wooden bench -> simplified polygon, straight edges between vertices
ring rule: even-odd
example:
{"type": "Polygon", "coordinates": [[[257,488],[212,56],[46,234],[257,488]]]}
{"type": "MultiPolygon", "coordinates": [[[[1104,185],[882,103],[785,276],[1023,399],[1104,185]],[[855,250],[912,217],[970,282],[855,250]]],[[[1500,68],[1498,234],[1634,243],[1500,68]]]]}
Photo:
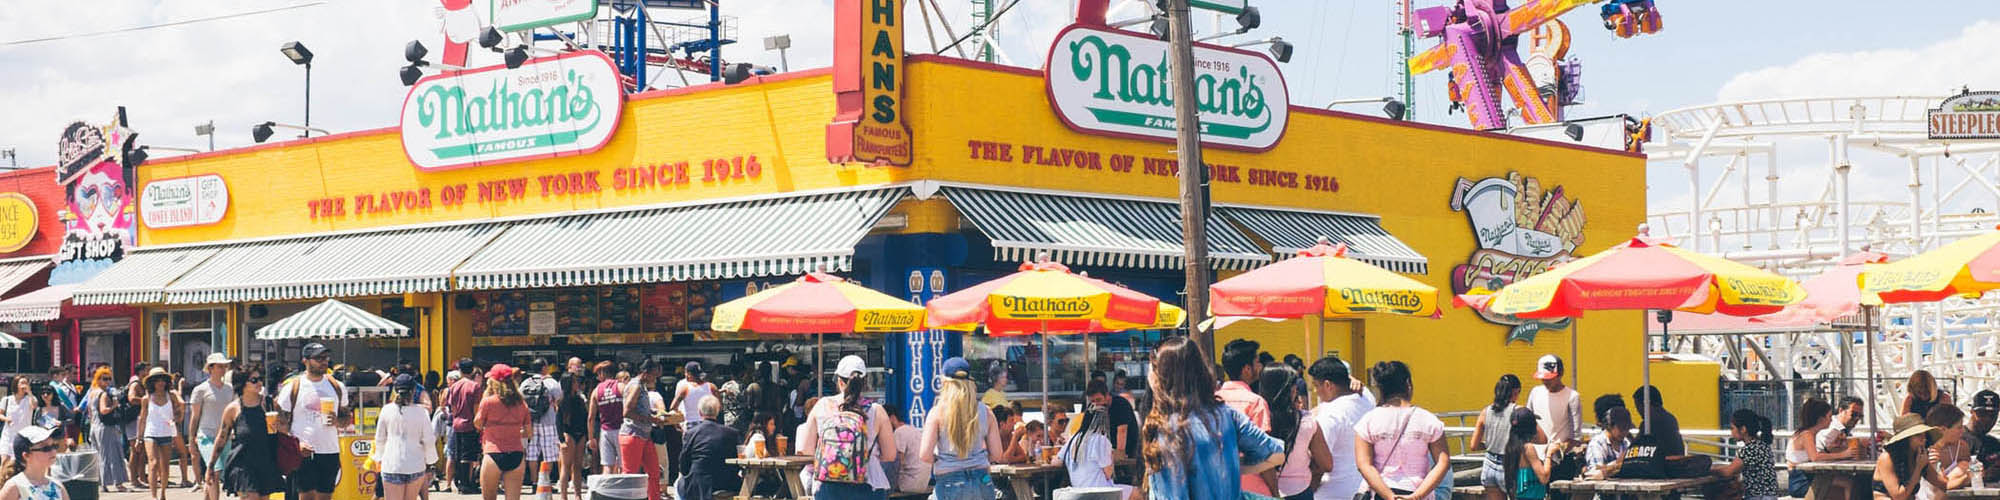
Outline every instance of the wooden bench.
{"type": "Polygon", "coordinates": [[[1470,500],[1483,499],[1486,491],[1484,485],[1475,485],[1468,486],[1456,486],[1451,489],[1453,500],[1470,500]]]}
{"type": "Polygon", "coordinates": [[[1573,496],[1602,495],[1608,496],[1617,495],[1656,499],[1675,494],[1690,493],[1699,493],[1708,485],[1722,481],[1722,477],[1710,474],[1692,478],[1668,479],[1632,479],[1568,480],[1556,481],[1549,485],[1550,489],[1571,493],[1573,496]]]}
{"type": "Polygon", "coordinates": [[[930,498],[933,492],[925,491],[908,491],[892,490],[888,495],[889,500],[924,500],[930,498]]]}

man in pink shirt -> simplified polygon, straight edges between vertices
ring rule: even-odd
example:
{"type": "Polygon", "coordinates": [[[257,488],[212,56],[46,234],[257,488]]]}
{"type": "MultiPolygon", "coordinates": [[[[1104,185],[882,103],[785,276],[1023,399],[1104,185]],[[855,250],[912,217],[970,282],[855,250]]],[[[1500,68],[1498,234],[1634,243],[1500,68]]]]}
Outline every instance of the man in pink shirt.
{"type": "MultiPolygon", "coordinates": [[[[1260,344],[1256,341],[1238,339],[1230,342],[1222,349],[1222,365],[1227,379],[1215,393],[1226,405],[1243,413],[1262,431],[1270,431],[1268,402],[1261,397],[1249,383],[1258,379],[1264,368],[1259,359],[1260,344]]],[[[1269,496],[1273,493],[1261,476],[1256,474],[1243,474],[1239,480],[1244,491],[1269,496]]]]}
{"type": "Polygon", "coordinates": [[[1262,430],[1270,431],[1268,404],[1249,383],[1258,379],[1264,367],[1258,360],[1260,344],[1253,340],[1239,339],[1230,342],[1223,348],[1222,361],[1223,368],[1227,379],[1215,393],[1225,404],[1242,412],[1262,430]]]}

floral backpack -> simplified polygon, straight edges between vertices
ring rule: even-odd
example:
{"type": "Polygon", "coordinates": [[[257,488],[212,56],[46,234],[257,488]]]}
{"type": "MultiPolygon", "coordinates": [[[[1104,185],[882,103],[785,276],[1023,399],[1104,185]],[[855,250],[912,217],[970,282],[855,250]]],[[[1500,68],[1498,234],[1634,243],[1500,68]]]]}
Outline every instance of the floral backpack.
{"type": "MultiPolygon", "coordinates": [[[[867,460],[869,456],[869,423],[867,417],[862,414],[844,409],[818,419],[818,446],[815,452],[815,461],[818,465],[816,477],[821,482],[867,483],[867,460]]],[[[862,410],[871,413],[874,405],[870,404],[862,410]]]]}

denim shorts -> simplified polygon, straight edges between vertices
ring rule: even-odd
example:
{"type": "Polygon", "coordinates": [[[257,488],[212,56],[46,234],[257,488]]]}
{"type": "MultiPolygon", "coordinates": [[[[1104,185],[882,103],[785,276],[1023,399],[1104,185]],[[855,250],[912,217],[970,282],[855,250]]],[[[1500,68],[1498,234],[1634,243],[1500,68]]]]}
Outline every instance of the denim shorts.
{"type": "Polygon", "coordinates": [[[934,475],[935,485],[933,499],[942,500],[956,500],[971,499],[994,500],[996,492],[989,470],[982,466],[934,475]]]}
{"type": "Polygon", "coordinates": [[[387,484],[401,485],[413,483],[425,476],[427,473],[413,473],[409,474],[387,473],[383,473],[380,475],[383,482],[387,484]]]}
{"type": "Polygon", "coordinates": [[[1495,491],[1499,491],[1506,486],[1505,472],[1500,458],[1490,453],[1482,460],[1479,478],[1480,485],[1495,491]]]}

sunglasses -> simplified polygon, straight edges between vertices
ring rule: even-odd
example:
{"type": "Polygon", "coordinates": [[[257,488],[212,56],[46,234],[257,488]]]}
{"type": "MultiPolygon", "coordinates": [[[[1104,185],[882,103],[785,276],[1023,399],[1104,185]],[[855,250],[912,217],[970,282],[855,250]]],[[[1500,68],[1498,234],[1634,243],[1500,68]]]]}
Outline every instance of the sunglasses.
{"type": "Polygon", "coordinates": [[[31,453],[38,452],[54,452],[58,450],[58,446],[52,443],[47,445],[32,447],[26,450],[31,453]]]}

